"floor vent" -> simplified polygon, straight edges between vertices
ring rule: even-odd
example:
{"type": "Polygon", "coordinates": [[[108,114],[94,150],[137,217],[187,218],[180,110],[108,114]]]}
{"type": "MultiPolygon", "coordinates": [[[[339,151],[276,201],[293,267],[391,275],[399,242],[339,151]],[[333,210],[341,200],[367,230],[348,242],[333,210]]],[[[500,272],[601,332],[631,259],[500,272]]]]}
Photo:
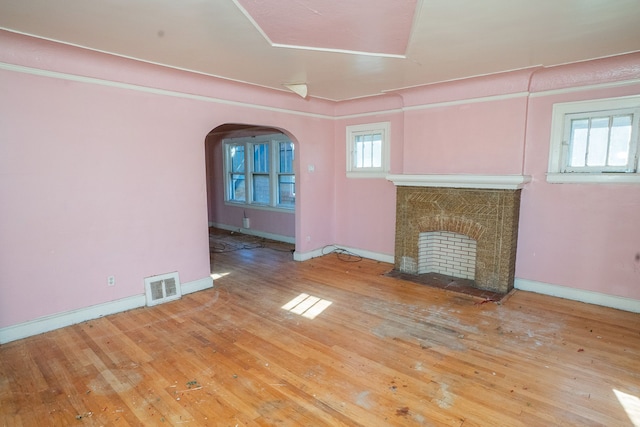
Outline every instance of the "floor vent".
{"type": "Polygon", "coordinates": [[[145,288],[147,305],[151,306],[181,298],[181,290],[178,272],[174,272],[166,274],[145,278],[145,288]]]}

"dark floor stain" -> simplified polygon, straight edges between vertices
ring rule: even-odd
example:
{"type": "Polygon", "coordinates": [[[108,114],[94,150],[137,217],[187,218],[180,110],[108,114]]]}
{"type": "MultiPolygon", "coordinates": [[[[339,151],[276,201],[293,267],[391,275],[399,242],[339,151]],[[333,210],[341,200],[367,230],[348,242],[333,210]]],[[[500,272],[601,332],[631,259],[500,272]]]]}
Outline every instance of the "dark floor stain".
{"type": "Polygon", "coordinates": [[[396,415],[399,416],[407,416],[409,413],[409,408],[407,407],[403,407],[396,410],[396,415]]]}
{"type": "Polygon", "coordinates": [[[394,269],[386,273],[384,276],[396,278],[440,289],[443,289],[468,295],[484,299],[488,299],[496,301],[500,301],[505,295],[505,294],[477,288],[474,284],[473,280],[458,278],[436,273],[414,274],[404,273],[394,269]]]}

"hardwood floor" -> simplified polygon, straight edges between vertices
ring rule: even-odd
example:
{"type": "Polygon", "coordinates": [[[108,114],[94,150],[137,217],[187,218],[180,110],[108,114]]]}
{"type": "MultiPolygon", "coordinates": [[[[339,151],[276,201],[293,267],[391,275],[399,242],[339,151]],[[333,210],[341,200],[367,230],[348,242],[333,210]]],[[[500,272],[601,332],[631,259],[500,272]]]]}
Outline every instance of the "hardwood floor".
{"type": "Polygon", "coordinates": [[[640,422],[640,315],[517,291],[501,304],[384,276],[393,266],[375,261],[331,254],[305,262],[292,262],[291,246],[221,233],[213,243],[212,266],[215,288],[184,296],[181,300],[113,315],[0,346],[0,426],[148,426],[152,425],[223,426],[566,426],[633,426],[640,422]],[[291,301],[303,294],[309,296],[300,306],[291,301]]]}

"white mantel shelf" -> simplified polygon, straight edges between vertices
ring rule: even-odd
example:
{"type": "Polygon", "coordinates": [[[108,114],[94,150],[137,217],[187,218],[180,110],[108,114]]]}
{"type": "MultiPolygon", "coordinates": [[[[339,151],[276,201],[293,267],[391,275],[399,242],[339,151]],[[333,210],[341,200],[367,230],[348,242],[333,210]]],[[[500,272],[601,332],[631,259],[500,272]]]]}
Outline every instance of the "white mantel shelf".
{"type": "Polygon", "coordinates": [[[433,174],[410,175],[400,174],[387,175],[386,179],[393,182],[397,186],[441,187],[457,188],[496,189],[507,189],[514,190],[523,188],[525,184],[531,182],[531,176],[525,175],[478,175],[456,174],[437,175],[433,174]]]}

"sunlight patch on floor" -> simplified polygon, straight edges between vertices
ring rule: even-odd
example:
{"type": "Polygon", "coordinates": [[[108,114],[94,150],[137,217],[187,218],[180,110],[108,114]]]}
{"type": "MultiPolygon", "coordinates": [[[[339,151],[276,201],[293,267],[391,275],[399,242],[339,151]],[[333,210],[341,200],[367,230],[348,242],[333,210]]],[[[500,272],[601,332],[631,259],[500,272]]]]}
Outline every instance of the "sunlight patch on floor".
{"type": "Polygon", "coordinates": [[[631,395],[615,389],[613,391],[622,406],[626,412],[632,424],[636,427],[640,427],[640,398],[636,396],[631,395]]]}
{"type": "Polygon", "coordinates": [[[300,294],[281,307],[283,309],[292,313],[297,314],[309,319],[313,319],[323,312],[327,308],[333,303],[330,301],[303,293],[300,294]]]}
{"type": "Polygon", "coordinates": [[[230,274],[230,272],[226,272],[224,273],[214,273],[210,275],[214,281],[221,278],[230,274]]]}

